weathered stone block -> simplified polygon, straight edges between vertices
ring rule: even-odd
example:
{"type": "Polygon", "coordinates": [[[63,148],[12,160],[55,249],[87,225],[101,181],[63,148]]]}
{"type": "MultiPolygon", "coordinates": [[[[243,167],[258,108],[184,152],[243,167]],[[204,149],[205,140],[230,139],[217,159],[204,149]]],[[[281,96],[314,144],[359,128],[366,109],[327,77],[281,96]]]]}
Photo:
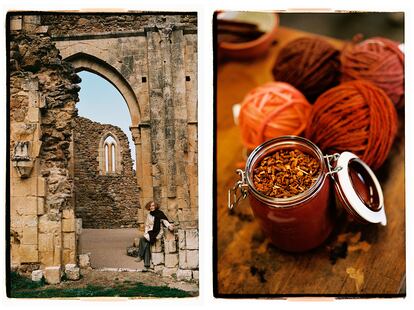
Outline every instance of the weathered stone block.
{"type": "Polygon", "coordinates": [[[190,281],[192,278],[192,272],[193,271],[189,270],[178,269],[176,273],[177,279],[178,280],[182,281],[182,280],[186,281],[190,281]]]}
{"type": "MultiPolygon", "coordinates": [[[[46,196],[46,188],[47,186],[46,179],[42,177],[37,177],[37,196],[44,197],[46,196]]],[[[35,143],[35,142],[32,144],[39,144],[40,147],[41,143],[35,143]]]]}
{"type": "Polygon", "coordinates": [[[28,108],[27,117],[27,121],[29,122],[36,123],[40,121],[40,110],[38,108],[30,107],[28,108]]]}
{"type": "Polygon", "coordinates": [[[182,249],[183,251],[186,247],[185,236],[185,230],[179,229],[178,232],[178,241],[180,251],[182,249]]]}
{"type": "Polygon", "coordinates": [[[75,218],[66,218],[62,219],[62,231],[65,232],[74,232],[76,228],[76,225],[75,218]]]}
{"type": "Polygon", "coordinates": [[[86,253],[84,254],[80,254],[79,257],[79,264],[80,268],[87,268],[91,266],[90,261],[90,253],[86,253]]]}
{"type": "Polygon", "coordinates": [[[42,280],[43,276],[43,271],[41,270],[34,270],[33,272],[32,270],[31,276],[31,280],[35,282],[38,282],[42,280]]]}
{"type": "Polygon", "coordinates": [[[157,253],[162,252],[162,243],[161,239],[157,239],[155,243],[152,245],[151,246],[151,252],[153,253],[157,253]]]}
{"type": "Polygon", "coordinates": [[[42,197],[38,197],[37,200],[37,214],[39,215],[43,215],[45,212],[45,199],[42,197]]]}
{"type": "Polygon", "coordinates": [[[199,271],[197,270],[193,270],[192,273],[193,279],[195,280],[199,280],[199,271]]]}
{"type": "Polygon", "coordinates": [[[12,16],[10,20],[10,31],[20,31],[22,28],[22,18],[19,16],[12,16]]]}
{"type": "Polygon", "coordinates": [[[11,203],[19,215],[37,215],[37,197],[30,196],[28,197],[11,197],[11,203]]]}
{"type": "Polygon", "coordinates": [[[53,250],[51,251],[39,251],[39,260],[42,265],[47,266],[53,266],[54,262],[54,252],[53,250]]]}
{"type": "Polygon", "coordinates": [[[11,265],[14,266],[19,266],[20,264],[20,258],[19,249],[19,245],[17,245],[13,243],[11,243],[10,247],[11,261],[11,265]]]}
{"type": "Polygon", "coordinates": [[[23,236],[21,242],[23,244],[30,245],[37,245],[38,243],[38,234],[37,227],[33,227],[24,227],[23,230],[23,236]]]}
{"type": "Polygon", "coordinates": [[[44,274],[45,279],[48,284],[56,284],[60,283],[61,279],[61,270],[60,266],[52,266],[48,267],[45,267],[44,274]]]}
{"type": "Polygon", "coordinates": [[[74,210],[72,209],[65,209],[62,211],[62,215],[63,219],[71,219],[75,218],[74,210]]]}
{"type": "Polygon", "coordinates": [[[48,31],[48,26],[38,26],[36,29],[36,33],[39,34],[47,33],[48,31]]]}
{"type": "Polygon", "coordinates": [[[175,274],[176,274],[177,270],[177,268],[170,268],[164,267],[162,272],[162,276],[165,277],[169,277],[175,274]]]}
{"type": "Polygon", "coordinates": [[[56,242],[56,237],[54,240],[55,242],[53,254],[53,263],[54,265],[58,265],[62,263],[62,250],[61,245],[57,245],[56,242]]]}
{"type": "Polygon", "coordinates": [[[199,254],[198,250],[187,250],[186,257],[187,255],[187,265],[189,269],[197,269],[199,265],[199,254]]]}
{"type": "Polygon", "coordinates": [[[11,192],[11,196],[16,196],[25,197],[29,195],[37,196],[37,178],[33,177],[29,177],[25,179],[21,179],[20,177],[14,177],[13,179],[12,177],[11,192]]]}
{"type": "Polygon", "coordinates": [[[37,215],[25,215],[27,216],[22,216],[23,222],[23,226],[26,227],[37,227],[38,225],[38,219],[37,215]]]}
{"type": "Polygon", "coordinates": [[[179,267],[182,269],[197,269],[198,267],[198,250],[180,250],[179,253],[179,267]]]}
{"type": "Polygon", "coordinates": [[[182,199],[178,199],[179,207],[181,212],[177,212],[179,213],[177,214],[180,222],[187,222],[192,221],[197,219],[194,212],[189,208],[189,203],[182,199]]]}
{"type": "Polygon", "coordinates": [[[75,265],[77,264],[66,264],[65,267],[65,274],[67,279],[74,281],[79,280],[80,276],[80,268],[75,265]]]}
{"type": "Polygon", "coordinates": [[[167,230],[166,229],[164,236],[164,249],[166,253],[173,253],[177,251],[176,241],[174,233],[170,232],[167,230]]]}
{"type": "Polygon", "coordinates": [[[47,215],[42,215],[44,216],[39,217],[39,232],[44,233],[59,233],[60,235],[61,229],[61,221],[53,221],[49,220],[47,215]]]}
{"type": "Polygon", "coordinates": [[[196,250],[199,248],[198,241],[198,230],[196,229],[192,229],[190,230],[186,230],[186,249],[191,250],[196,250]]]}
{"type": "Polygon", "coordinates": [[[54,245],[53,238],[53,234],[49,233],[39,233],[38,237],[38,241],[39,251],[44,252],[49,251],[53,251],[54,245]]]}
{"type": "Polygon", "coordinates": [[[73,250],[76,248],[76,244],[75,233],[64,233],[63,236],[63,248],[73,250]]]}
{"type": "Polygon", "coordinates": [[[38,254],[37,245],[30,245],[20,244],[19,250],[20,260],[23,263],[33,263],[38,262],[38,254]]]}
{"type": "Polygon", "coordinates": [[[152,253],[152,259],[151,259],[153,264],[155,265],[159,265],[164,263],[164,253],[152,253]]]}
{"type": "Polygon", "coordinates": [[[68,249],[64,249],[62,255],[62,262],[65,264],[76,264],[76,252],[73,250],[68,249]]]}
{"type": "Polygon", "coordinates": [[[168,267],[176,267],[178,264],[178,254],[165,254],[165,266],[168,267]]]}

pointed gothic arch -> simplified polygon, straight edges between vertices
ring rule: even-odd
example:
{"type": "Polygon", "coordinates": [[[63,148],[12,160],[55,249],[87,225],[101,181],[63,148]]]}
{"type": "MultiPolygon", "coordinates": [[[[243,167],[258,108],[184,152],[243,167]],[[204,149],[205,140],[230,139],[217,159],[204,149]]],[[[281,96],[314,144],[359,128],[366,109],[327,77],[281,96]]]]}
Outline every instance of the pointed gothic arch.
{"type": "Polygon", "coordinates": [[[139,126],[141,111],[138,100],[132,88],[122,75],[112,66],[104,61],[92,55],[83,52],[79,52],[65,58],[65,61],[69,61],[74,66],[76,73],[85,70],[100,76],[112,84],[121,94],[127,104],[131,119],[131,127],[139,126]]]}

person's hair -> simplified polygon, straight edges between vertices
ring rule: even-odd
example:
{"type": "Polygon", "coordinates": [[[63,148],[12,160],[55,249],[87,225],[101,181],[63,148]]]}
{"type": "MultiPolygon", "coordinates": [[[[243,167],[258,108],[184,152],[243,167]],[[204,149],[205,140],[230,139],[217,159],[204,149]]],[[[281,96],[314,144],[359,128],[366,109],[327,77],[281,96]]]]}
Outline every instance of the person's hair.
{"type": "Polygon", "coordinates": [[[154,201],[148,201],[150,202],[146,203],[145,208],[146,210],[150,210],[150,207],[153,202],[155,205],[155,210],[159,209],[159,205],[154,201]]]}

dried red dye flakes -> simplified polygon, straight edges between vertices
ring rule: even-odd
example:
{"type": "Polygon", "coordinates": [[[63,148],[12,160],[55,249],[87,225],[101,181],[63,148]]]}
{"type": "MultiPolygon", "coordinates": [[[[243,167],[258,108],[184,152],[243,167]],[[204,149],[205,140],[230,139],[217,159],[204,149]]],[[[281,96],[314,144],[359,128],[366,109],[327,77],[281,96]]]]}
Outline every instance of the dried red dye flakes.
{"type": "Polygon", "coordinates": [[[262,159],[253,171],[253,182],[256,189],[265,195],[276,198],[288,198],[299,194],[310,188],[316,180],[319,174],[320,168],[319,162],[315,158],[296,149],[284,149],[276,152],[262,159]]]}

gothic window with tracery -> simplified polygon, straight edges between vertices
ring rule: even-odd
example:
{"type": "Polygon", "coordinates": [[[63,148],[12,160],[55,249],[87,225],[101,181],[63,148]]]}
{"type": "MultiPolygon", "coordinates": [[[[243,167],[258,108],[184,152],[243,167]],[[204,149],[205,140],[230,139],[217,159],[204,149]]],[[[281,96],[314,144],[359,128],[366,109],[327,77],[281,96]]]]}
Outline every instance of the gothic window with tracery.
{"type": "Polygon", "coordinates": [[[120,173],[121,169],[120,164],[120,156],[119,143],[117,138],[111,133],[107,133],[101,138],[100,149],[100,173],[106,175],[120,173]]]}

